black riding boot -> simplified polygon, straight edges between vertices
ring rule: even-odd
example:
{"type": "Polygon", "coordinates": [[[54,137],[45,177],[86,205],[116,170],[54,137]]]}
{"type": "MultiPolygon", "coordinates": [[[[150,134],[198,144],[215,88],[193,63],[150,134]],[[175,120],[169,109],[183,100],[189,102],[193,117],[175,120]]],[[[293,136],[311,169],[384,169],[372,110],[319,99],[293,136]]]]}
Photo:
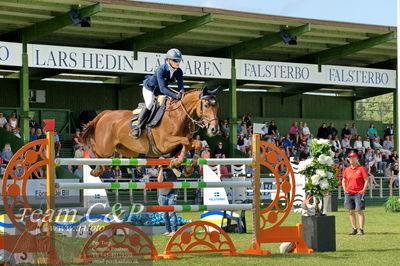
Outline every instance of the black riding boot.
{"type": "Polygon", "coordinates": [[[138,116],[138,118],[134,123],[134,127],[132,131],[131,132],[131,136],[135,138],[138,138],[141,134],[141,128],[144,122],[147,118],[151,111],[145,107],[141,110],[141,111],[138,116]]]}

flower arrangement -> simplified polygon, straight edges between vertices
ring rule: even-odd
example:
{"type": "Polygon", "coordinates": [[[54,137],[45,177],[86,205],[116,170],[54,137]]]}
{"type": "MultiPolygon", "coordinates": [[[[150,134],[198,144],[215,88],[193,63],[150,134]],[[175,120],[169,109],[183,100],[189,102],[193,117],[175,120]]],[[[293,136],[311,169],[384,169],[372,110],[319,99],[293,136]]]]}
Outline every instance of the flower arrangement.
{"type": "Polygon", "coordinates": [[[310,158],[299,163],[298,172],[306,177],[305,191],[308,196],[313,196],[315,208],[315,212],[317,216],[322,215],[322,208],[319,203],[322,202],[324,194],[329,193],[338,185],[339,179],[337,178],[338,171],[334,164],[333,157],[334,153],[331,149],[331,145],[328,140],[322,139],[317,140],[315,138],[311,143],[311,149],[310,158]]]}

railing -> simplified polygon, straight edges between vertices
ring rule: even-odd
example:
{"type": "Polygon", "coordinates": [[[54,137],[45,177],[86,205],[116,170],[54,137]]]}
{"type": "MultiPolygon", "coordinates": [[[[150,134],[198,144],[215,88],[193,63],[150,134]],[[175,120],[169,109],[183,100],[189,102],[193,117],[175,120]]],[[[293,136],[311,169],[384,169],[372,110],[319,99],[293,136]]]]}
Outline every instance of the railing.
{"type": "MultiPolygon", "coordinates": [[[[368,190],[366,194],[369,198],[383,198],[390,197],[398,195],[400,197],[400,187],[394,188],[394,184],[390,185],[390,183],[389,182],[388,187],[383,188],[383,182],[385,178],[390,179],[389,177],[375,177],[375,180],[379,179],[379,188],[375,188],[374,188],[372,179],[370,177],[369,180],[368,190]],[[379,189],[379,196],[375,195],[374,196],[374,191],[378,190],[379,189]]],[[[344,193],[342,188],[340,185],[338,188],[338,199],[340,199],[344,197],[344,193]]],[[[399,181],[399,177],[397,177],[398,182],[399,181]]]]}

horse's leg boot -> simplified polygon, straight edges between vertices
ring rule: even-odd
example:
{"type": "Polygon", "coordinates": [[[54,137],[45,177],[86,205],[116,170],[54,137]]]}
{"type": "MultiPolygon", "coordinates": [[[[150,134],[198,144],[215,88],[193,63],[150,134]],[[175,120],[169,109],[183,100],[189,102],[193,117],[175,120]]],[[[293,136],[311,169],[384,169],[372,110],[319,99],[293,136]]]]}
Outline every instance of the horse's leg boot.
{"type": "Polygon", "coordinates": [[[145,107],[141,110],[141,111],[138,116],[138,118],[134,123],[134,127],[130,133],[131,136],[136,139],[137,138],[139,138],[141,134],[141,128],[143,125],[143,123],[147,118],[151,111],[145,107]]]}

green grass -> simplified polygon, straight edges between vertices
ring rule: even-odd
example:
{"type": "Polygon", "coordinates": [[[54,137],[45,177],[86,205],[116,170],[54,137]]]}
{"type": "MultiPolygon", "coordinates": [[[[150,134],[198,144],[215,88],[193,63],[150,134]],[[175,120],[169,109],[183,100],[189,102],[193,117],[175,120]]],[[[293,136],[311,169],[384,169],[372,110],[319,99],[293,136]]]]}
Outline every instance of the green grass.
{"type": "MultiPolygon", "coordinates": [[[[351,236],[347,235],[351,228],[347,213],[342,209],[332,214],[336,216],[336,239],[337,251],[311,254],[279,254],[279,244],[263,244],[263,248],[271,251],[273,255],[263,256],[237,256],[231,257],[213,253],[182,255],[176,260],[159,260],[152,263],[156,265],[259,265],[263,264],[280,265],[383,265],[399,265],[400,251],[400,213],[395,213],[385,212],[384,206],[369,206],[366,211],[366,223],[364,236],[351,236]]],[[[252,219],[250,211],[246,217],[249,232],[246,234],[229,234],[239,252],[246,250],[251,242],[252,219]]],[[[64,246],[68,251],[63,253],[78,253],[83,244],[83,239],[75,240],[73,245],[70,241],[73,239],[62,238],[58,243],[64,246]]],[[[154,243],[159,253],[162,253],[170,237],[157,235],[152,237],[154,243]]],[[[95,263],[90,265],[128,265],[128,258],[123,258],[119,260],[95,263]],[[117,263],[117,261],[125,263],[117,263]]],[[[285,223],[285,225],[294,225],[301,221],[301,216],[298,214],[291,213],[285,223]]],[[[182,218],[195,220],[199,218],[199,213],[184,213],[182,218]]],[[[65,256],[64,261],[70,261],[70,256],[65,256]]]]}

